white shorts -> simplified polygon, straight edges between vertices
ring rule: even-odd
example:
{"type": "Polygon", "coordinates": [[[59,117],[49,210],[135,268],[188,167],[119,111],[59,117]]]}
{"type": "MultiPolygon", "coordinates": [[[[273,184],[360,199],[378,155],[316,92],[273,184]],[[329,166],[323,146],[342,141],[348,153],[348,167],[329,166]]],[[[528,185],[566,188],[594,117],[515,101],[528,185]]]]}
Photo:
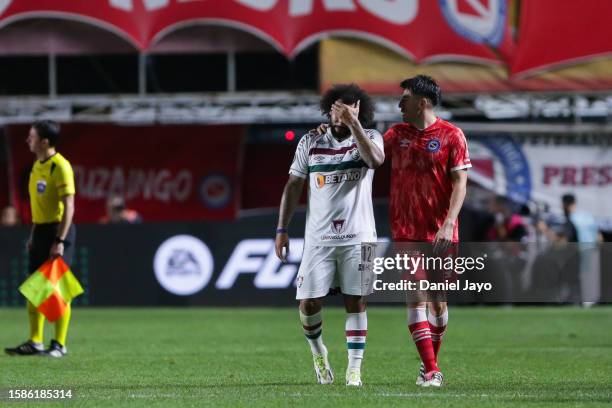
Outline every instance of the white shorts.
{"type": "Polygon", "coordinates": [[[347,295],[366,296],[372,293],[373,272],[372,265],[376,243],[364,243],[355,245],[337,246],[313,246],[305,245],[301,263],[297,276],[296,283],[297,290],[296,299],[310,299],[323,297],[327,295],[330,289],[340,287],[342,293],[347,295]]]}

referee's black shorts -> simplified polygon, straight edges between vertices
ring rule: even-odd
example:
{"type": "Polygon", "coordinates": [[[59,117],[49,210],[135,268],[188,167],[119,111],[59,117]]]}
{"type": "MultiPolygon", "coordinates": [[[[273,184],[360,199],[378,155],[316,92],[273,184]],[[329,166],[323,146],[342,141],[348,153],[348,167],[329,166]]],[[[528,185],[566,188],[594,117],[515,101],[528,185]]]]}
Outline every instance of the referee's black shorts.
{"type": "MultiPolygon", "coordinates": [[[[33,273],[45,262],[50,258],[50,251],[55,239],[58,235],[59,223],[49,223],[47,224],[35,224],[32,235],[32,246],[29,254],[30,272],[33,273]]],[[[76,235],[76,227],[72,224],[65,239],[68,243],[64,245],[64,253],[63,258],[67,265],[71,266],[73,260],[76,235]]]]}

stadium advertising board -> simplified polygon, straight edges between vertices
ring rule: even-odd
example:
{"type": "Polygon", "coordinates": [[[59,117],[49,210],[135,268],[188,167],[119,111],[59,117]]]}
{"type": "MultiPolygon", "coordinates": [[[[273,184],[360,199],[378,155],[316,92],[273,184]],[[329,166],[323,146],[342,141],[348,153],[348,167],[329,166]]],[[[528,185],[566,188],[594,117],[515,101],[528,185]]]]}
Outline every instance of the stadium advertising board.
{"type": "MultiPolygon", "coordinates": [[[[518,42],[516,53],[512,67],[512,73],[521,76],[527,76],[546,69],[561,62],[570,63],[584,61],[590,57],[610,55],[612,51],[610,36],[609,16],[612,11],[612,2],[592,0],[583,2],[549,0],[521,1],[520,13],[519,38],[527,40],[518,42]],[[558,40],[561,32],[564,40],[558,40]],[[578,21],[585,22],[577,25],[578,21]],[[585,26],[590,28],[584,31],[585,26]],[[554,12],[554,18],[550,17],[554,12]]],[[[589,79],[587,75],[581,75],[582,82],[589,79]]]]}
{"type": "MultiPolygon", "coordinates": [[[[303,256],[303,213],[295,218],[288,260],[283,264],[275,255],[273,235],[269,234],[274,215],[251,217],[233,222],[177,223],[130,225],[82,225],[78,227],[78,244],[73,269],[86,291],[80,303],[99,306],[148,306],[159,305],[192,306],[216,305],[221,306],[294,305],[299,266],[303,256]]],[[[604,273],[612,264],[612,246],[605,244],[599,247],[570,244],[554,245],[505,243],[462,243],[452,257],[456,287],[449,291],[449,301],[456,303],[488,303],[507,302],[550,303],[584,301],[610,301],[612,297],[612,278],[604,273]]],[[[415,248],[394,244],[383,238],[377,244],[371,268],[360,269],[364,282],[369,281],[373,291],[369,298],[374,303],[403,303],[411,281],[411,262],[447,262],[449,257],[417,256],[406,262],[401,257],[415,248]]],[[[0,277],[1,293],[0,304],[15,305],[23,301],[17,289],[28,274],[27,257],[23,255],[23,243],[27,235],[27,228],[0,229],[0,244],[6,249],[0,257],[2,265],[0,277]]],[[[384,217],[377,217],[382,231],[388,226],[384,217]]],[[[327,301],[335,304],[340,300],[336,295],[327,301]]]]}
{"type": "Polygon", "coordinates": [[[510,136],[480,136],[470,137],[470,153],[474,167],[470,173],[470,180],[520,203],[537,202],[545,205],[558,215],[562,214],[560,198],[563,194],[572,193],[576,195],[581,209],[595,216],[603,226],[612,223],[612,211],[609,204],[600,197],[612,197],[612,150],[596,145],[580,145],[537,143],[537,137],[522,142],[510,136]]]}
{"type": "MultiPolygon", "coordinates": [[[[238,199],[237,184],[244,129],[240,126],[127,126],[68,124],[63,126],[61,152],[70,159],[74,169],[77,193],[76,200],[76,222],[97,222],[106,214],[106,198],[115,194],[124,197],[129,207],[137,210],[145,221],[164,221],[218,219],[230,219],[235,216],[238,199]]],[[[27,178],[33,159],[24,142],[28,130],[28,126],[8,126],[5,132],[10,144],[14,197],[22,213],[23,219],[29,219],[27,198],[27,178]]]]}
{"type": "Polygon", "coordinates": [[[115,0],[87,2],[36,0],[0,1],[0,25],[21,19],[44,16],[84,21],[118,33],[140,49],[147,50],[167,34],[181,27],[192,24],[208,24],[229,26],[252,33],[287,55],[294,55],[310,44],[331,34],[358,36],[365,37],[397,50],[419,61],[432,59],[463,60],[467,59],[499,63],[510,58],[515,47],[508,21],[507,0],[474,1],[458,0],[429,1],[415,0],[240,0],[223,1],[115,0]]]}

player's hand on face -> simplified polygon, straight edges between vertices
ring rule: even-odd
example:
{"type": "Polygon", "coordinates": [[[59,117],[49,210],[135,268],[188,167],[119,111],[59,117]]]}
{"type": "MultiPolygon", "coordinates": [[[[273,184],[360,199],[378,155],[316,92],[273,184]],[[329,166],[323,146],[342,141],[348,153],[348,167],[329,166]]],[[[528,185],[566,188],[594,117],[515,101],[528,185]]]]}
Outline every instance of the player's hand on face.
{"type": "Polygon", "coordinates": [[[358,101],[352,105],[347,105],[337,100],[332,106],[331,111],[344,125],[348,126],[352,123],[354,123],[358,120],[360,101],[358,101]]]}
{"type": "Polygon", "coordinates": [[[447,251],[450,246],[452,242],[453,235],[454,229],[454,223],[449,222],[445,222],[436,234],[434,241],[434,253],[439,254],[443,254],[447,251]]]}
{"type": "Polygon", "coordinates": [[[54,259],[58,257],[63,256],[64,252],[64,244],[62,243],[54,243],[51,248],[50,252],[50,256],[53,260],[54,259]]]}
{"type": "Polygon", "coordinates": [[[287,257],[289,253],[289,238],[287,233],[277,233],[275,241],[275,248],[276,256],[283,262],[287,262],[287,257]]]}

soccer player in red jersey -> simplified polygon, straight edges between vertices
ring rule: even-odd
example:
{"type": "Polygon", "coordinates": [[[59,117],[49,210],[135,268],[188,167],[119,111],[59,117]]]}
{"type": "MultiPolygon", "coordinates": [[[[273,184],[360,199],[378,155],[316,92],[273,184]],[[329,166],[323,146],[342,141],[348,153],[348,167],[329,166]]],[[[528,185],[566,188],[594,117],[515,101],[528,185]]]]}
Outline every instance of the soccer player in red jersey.
{"type": "MultiPolygon", "coordinates": [[[[390,203],[390,218],[393,241],[398,242],[424,242],[432,244],[437,253],[442,253],[453,243],[458,243],[458,216],[466,194],[467,170],[471,166],[465,137],[461,129],[437,117],[433,109],[441,101],[441,89],[431,77],[420,75],[404,80],[400,85],[404,91],[399,104],[402,114],[403,123],[395,125],[384,134],[386,152],[392,161],[390,203]]],[[[422,361],[416,384],[424,386],[441,386],[444,378],[437,365],[437,357],[448,320],[447,303],[442,301],[420,301],[408,303],[408,326],[422,361]]]]}

